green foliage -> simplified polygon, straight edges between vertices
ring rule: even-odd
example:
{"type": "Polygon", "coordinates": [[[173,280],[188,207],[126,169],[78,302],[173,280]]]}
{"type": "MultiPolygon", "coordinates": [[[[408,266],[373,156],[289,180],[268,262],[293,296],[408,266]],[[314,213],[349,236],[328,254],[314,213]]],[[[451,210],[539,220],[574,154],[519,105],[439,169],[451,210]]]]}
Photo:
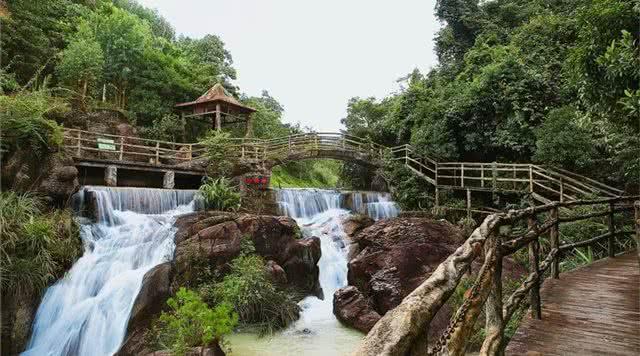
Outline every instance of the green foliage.
{"type": "Polygon", "coordinates": [[[269,333],[287,326],[299,316],[299,307],[291,294],[276,287],[266,274],[264,260],[254,253],[255,249],[249,238],[243,238],[241,254],[231,262],[230,271],[221,282],[201,285],[201,293],[210,304],[221,303],[227,303],[233,306],[239,317],[240,322],[248,326],[256,327],[263,333],[269,333]]]}
{"type": "Polygon", "coordinates": [[[199,189],[199,195],[203,198],[206,208],[209,209],[221,211],[234,211],[240,208],[241,202],[241,195],[228,179],[223,177],[215,179],[208,177],[199,189]]]}
{"type": "Polygon", "coordinates": [[[536,129],[536,152],[533,158],[535,161],[567,168],[579,172],[590,166],[596,153],[592,143],[592,138],[589,132],[576,123],[576,114],[572,107],[564,107],[551,111],[542,125],[536,129]]]}
{"type": "Polygon", "coordinates": [[[21,149],[30,150],[39,155],[51,148],[56,148],[62,144],[63,136],[62,129],[54,120],[46,119],[47,115],[65,113],[68,107],[61,101],[53,98],[45,91],[23,91],[13,96],[0,96],[0,113],[1,141],[2,149],[10,151],[21,149]]]}
{"type": "Polygon", "coordinates": [[[277,166],[273,168],[270,182],[272,187],[279,188],[301,188],[305,187],[326,188],[334,188],[338,187],[339,181],[339,174],[342,163],[338,161],[326,159],[328,160],[310,160],[298,162],[292,162],[281,166],[277,166]]]}
{"type": "Polygon", "coordinates": [[[167,304],[170,308],[170,312],[163,312],[154,326],[154,340],[158,348],[171,350],[173,355],[186,355],[189,348],[200,346],[206,347],[211,346],[216,342],[222,341],[223,336],[230,333],[237,324],[239,318],[233,311],[231,306],[223,303],[211,308],[205,303],[197,293],[181,287],[174,297],[168,300],[167,304]]]}
{"type": "MultiPolygon", "coordinates": [[[[440,65],[423,74],[415,71],[402,78],[400,92],[380,100],[355,98],[350,101],[344,122],[348,133],[388,145],[411,143],[418,152],[441,160],[476,161],[530,162],[534,159],[546,164],[555,164],[570,170],[576,169],[618,186],[638,180],[640,172],[637,113],[640,106],[639,92],[640,74],[637,20],[640,8],[625,0],[531,1],[511,0],[478,2],[474,0],[441,0],[436,3],[436,16],[446,24],[435,38],[440,65]]],[[[405,186],[396,190],[398,196],[412,197],[420,192],[414,184],[400,183],[405,186]]],[[[342,180],[360,180],[367,172],[355,169],[344,169],[342,180]]]]}
{"type": "Polygon", "coordinates": [[[67,211],[56,211],[44,215],[42,202],[34,196],[26,194],[22,195],[10,191],[0,193],[0,234],[2,238],[0,242],[0,274],[2,274],[2,290],[5,297],[26,297],[39,294],[51,281],[56,279],[79,256],[82,248],[77,224],[73,220],[71,213],[67,211]]]}
{"type": "Polygon", "coordinates": [[[234,154],[232,144],[231,135],[227,132],[215,130],[210,130],[206,136],[199,143],[205,147],[205,154],[208,159],[209,166],[208,169],[213,175],[225,176],[229,176],[233,167],[233,163],[228,158],[234,154]]]}
{"type": "Polygon", "coordinates": [[[56,69],[59,79],[64,83],[75,88],[84,97],[91,88],[94,87],[101,76],[104,63],[103,51],[99,44],[91,34],[89,29],[87,28],[88,24],[84,23],[82,28],[64,50],[59,64],[56,69]]]}
{"type": "Polygon", "coordinates": [[[183,135],[184,137],[185,129],[185,121],[175,114],[167,114],[158,119],[153,120],[151,127],[142,127],[141,133],[145,138],[174,142],[185,142],[180,140],[183,135]]]}

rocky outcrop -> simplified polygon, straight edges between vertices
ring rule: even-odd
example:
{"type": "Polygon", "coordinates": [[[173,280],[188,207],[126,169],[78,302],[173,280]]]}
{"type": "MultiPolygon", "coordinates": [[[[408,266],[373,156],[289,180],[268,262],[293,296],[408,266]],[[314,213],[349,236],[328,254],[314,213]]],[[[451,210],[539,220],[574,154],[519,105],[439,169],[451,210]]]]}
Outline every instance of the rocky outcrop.
{"type": "MultiPolygon", "coordinates": [[[[207,348],[199,347],[193,348],[186,353],[185,356],[225,356],[225,354],[218,344],[207,348]]],[[[146,356],[173,356],[174,354],[169,351],[155,351],[157,352],[147,353],[146,356]]]]}
{"type": "Polygon", "coordinates": [[[333,311],[338,320],[356,329],[365,333],[369,331],[381,317],[373,308],[361,292],[355,286],[348,286],[339,290],[334,294],[333,301],[333,311]]]}
{"type": "MultiPolygon", "coordinates": [[[[174,224],[176,228],[174,261],[158,265],[145,274],[140,292],[134,303],[128,325],[126,338],[117,356],[140,355],[166,355],[165,350],[153,353],[145,348],[145,333],[164,307],[166,299],[179,287],[189,285],[202,276],[204,267],[214,275],[221,276],[228,272],[229,262],[239,255],[243,239],[251,239],[257,253],[266,261],[265,270],[274,281],[282,286],[295,288],[303,294],[320,294],[317,263],[320,257],[320,242],[319,238],[301,239],[301,233],[295,221],[285,217],[209,211],[191,213],[179,217],[174,224]]],[[[219,347],[194,350],[205,355],[225,355],[219,347]]]]}
{"type": "Polygon", "coordinates": [[[127,329],[127,337],[117,354],[119,356],[135,355],[148,353],[150,351],[145,349],[145,333],[152,321],[162,310],[166,301],[171,294],[172,266],[171,262],[166,262],[155,267],[148,271],[143,278],[142,286],[132,308],[127,329]]]}
{"type": "Polygon", "coordinates": [[[72,159],[60,152],[53,152],[43,153],[42,159],[37,157],[29,150],[23,151],[16,151],[4,160],[1,165],[2,183],[3,190],[11,190],[19,192],[34,191],[43,196],[51,204],[62,206],[79,187],[78,176],[78,171],[72,159]]]}
{"type": "MultiPolygon", "coordinates": [[[[338,291],[334,297],[334,313],[343,323],[367,332],[381,315],[400,304],[403,298],[424,281],[430,274],[465,238],[457,227],[447,222],[420,218],[396,218],[382,220],[361,230],[350,238],[355,246],[354,256],[349,263],[348,280],[349,286],[338,291]]],[[[443,316],[437,316],[435,320],[442,320],[443,325],[433,327],[439,331],[445,326],[451,312],[443,307],[443,316]]]]}
{"type": "Polygon", "coordinates": [[[177,227],[175,260],[177,277],[183,281],[191,280],[197,272],[192,266],[204,263],[213,267],[216,272],[225,273],[230,261],[240,253],[241,240],[246,237],[251,238],[257,253],[267,261],[271,260],[285,271],[287,283],[305,293],[318,294],[320,290],[318,279],[319,270],[317,264],[320,257],[320,242],[318,238],[300,239],[301,234],[294,220],[286,217],[215,212],[197,212],[180,217],[176,222],[177,227]]]}
{"type": "MultiPolygon", "coordinates": [[[[357,247],[357,253],[348,264],[348,286],[336,292],[334,299],[334,314],[344,323],[360,330],[367,331],[375,324],[377,314],[378,318],[400,304],[402,300],[424,282],[439,265],[443,261],[467,238],[458,227],[443,220],[434,220],[429,218],[404,217],[382,220],[361,230],[350,238],[357,247]]],[[[453,311],[449,305],[444,305],[433,318],[428,331],[428,338],[438,337],[448,324],[453,311]]],[[[507,257],[503,261],[503,276],[515,279],[525,274],[525,269],[507,257]]],[[[481,262],[475,262],[471,271],[478,269],[481,262]]]]}
{"type": "Polygon", "coordinates": [[[465,239],[455,226],[447,222],[413,218],[398,218],[382,220],[358,233],[353,239],[361,251],[349,262],[348,283],[357,287],[370,298],[375,310],[383,314],[400,303],[402,299],[426,279],[431,272],[465,239]]]}

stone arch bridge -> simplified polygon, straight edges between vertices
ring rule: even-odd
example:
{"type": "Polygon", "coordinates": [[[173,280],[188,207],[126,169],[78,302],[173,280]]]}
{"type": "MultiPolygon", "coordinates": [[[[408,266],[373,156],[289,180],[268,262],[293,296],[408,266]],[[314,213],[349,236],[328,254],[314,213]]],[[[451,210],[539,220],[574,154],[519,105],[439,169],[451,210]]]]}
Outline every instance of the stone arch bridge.
{"type": "MultiPolygon", "coordinates": [[[[560,169],[527,163],[469,162],[440,162],[430,157],[420,154],[410,145],[386,147],[361,138],[341,133],[303,133],[268,140],[245,138],[229,138],[226,160],[233,162],[234,177],[249,177],[260,176],[262,184],[267,183],[272,167],[305,159],[328,158],[352,162],[371,167],[382,167],[393,162],[403,165],[434,188],[435,205],[439,205],[439,190],[461,190],[467,193],[467,212],[471,213],[471,192],[525,193],[541,203],[574,201],[586,197],[615,197],[623,195],[623,191],[586,177],[560,169]]],[[[209,162],[206,156],[206,147],[199,143],[182,143],[145,139],[137,137],[112,135],[66,128],[64,135],[64,150],[74,158],[84,184],[94,184],[191,188],[198,186],[209,162]]]]}

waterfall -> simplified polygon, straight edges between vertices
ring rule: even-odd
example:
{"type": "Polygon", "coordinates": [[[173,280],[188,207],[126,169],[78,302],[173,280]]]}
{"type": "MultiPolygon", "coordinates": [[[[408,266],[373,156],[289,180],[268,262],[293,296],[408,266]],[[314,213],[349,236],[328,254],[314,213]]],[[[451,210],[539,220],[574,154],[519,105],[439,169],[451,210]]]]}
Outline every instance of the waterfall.
{"type": "Polygon", "coordinates": [[[36,314],[31,337],[27,349],[22,355],[111,355],[118,350],[124,338],[132,306],[141,287],[143,276],[156,265],[171,260],[174,249],[174,221],[177,215],[193,211],[195,191],[137,188],[84,187],[73,200],[74,208],[83,211],[88,197],[92,197],[96,219],[95,223],[81,225],[81,236],[84,246],[84,253],[67,274],[47,290],[36,314]]]}
{"type": "Polygon", "coordinates": [[[388,218],[397,216],[400,210],[397,204],[391,200],[390,194],[382,192],[363,192],[355,191],[353,192],[345,193],[351,195],[351,210],[356,213],[369,215],[373,219],[377,221],[384,218],[388,218]]]}
{"type": "Polygon", "coordinates": [[[397,216],[399,212],[399,208],[397,204],[391,200],[391,196],[387,193],[367,192],[366,195],[366,210],[368,215],[376,221],[385,218],[393,217],[397,216]]]}
{"type": "Polygon", "coordinates": [[[395,217],[399,210],[390,208],[392,202],[385,193],[342,192],[331,190],[309,189],[282,189],[276,191],[276,199],[282,213],[295,219],[301,229],[304,238],[317,237],[321,240],[322,255],[318,263],[319,271],[319,279],[324,298],[308,296],[299,303],[302,309],[300,317],[289,329],[270,337],[260,338],[250,334],[234,334],[229,337],[232,350],[239,355],[264,356],[292,355],[319,356],[343,355],[350,354],[362,338],[362,334],[341,324],[333,315],[333,295],[338,289],[347,286],[348,259],[347,240],[341,221],[355,212],[373,214],[376,219],[395,217]]]}

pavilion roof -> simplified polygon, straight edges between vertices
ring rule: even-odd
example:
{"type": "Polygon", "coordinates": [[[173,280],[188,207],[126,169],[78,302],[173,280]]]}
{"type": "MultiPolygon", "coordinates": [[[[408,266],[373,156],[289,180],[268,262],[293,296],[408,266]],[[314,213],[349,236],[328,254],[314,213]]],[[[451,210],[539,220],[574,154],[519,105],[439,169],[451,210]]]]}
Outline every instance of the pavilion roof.
{"type": "Polygon", "coordinates": [[[254,112],[257,110],[242,104],[236,99],[231,96],[227,95],[223,86],[219,83],[217,83],[205,93],[198,98],[194,101],[176,104],[175,107],[186,107],[209,102],[222,102],[227,104],[238,109],[250,112],[254,112]]]}

